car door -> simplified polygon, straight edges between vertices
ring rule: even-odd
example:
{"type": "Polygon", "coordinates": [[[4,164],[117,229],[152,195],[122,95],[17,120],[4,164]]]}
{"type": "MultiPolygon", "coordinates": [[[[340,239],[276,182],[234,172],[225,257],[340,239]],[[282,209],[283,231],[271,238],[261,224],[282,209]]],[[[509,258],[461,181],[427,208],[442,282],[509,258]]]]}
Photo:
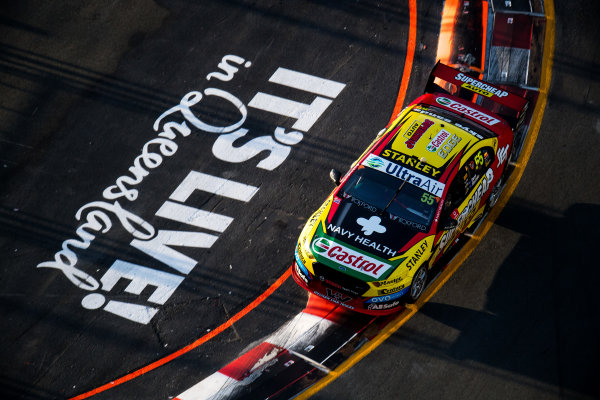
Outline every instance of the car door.
{"type": "Polygon", "coordinates": [[[483,195],[489,188],[489,183],[493,177],[491,166],[494,160],[494,151],[492,147],[488,146],[483,146],[472,153],[471,155],[461,167],[450,184],[440,217],[441,222],[438,229],[442,230],[445,223],[451,220],[457,221],[456,227],[443,233],[439,241],[439,249],[442,253],[448,249],[459,234],[467,227],[474,216],[478,214],[476,212],[480,207],[480,201],[483,195]]]}

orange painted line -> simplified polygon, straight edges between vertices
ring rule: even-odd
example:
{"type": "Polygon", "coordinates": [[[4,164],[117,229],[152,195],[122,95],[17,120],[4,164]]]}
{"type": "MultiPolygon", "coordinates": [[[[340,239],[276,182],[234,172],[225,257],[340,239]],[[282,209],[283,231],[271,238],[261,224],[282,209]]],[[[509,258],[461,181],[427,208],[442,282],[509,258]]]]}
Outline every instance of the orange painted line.
{"type": "MultiPolygon", "coordinates": [[[[487,18],[488,14],[488,5],[487,1],[482,1],[482,39],[483,37],[482,44],[481,67],[482,71],[481,72],[485,71],[486,50],[487,42],[487,32],[488,22],[487,18]]],[[[482,73],[480,78],[483,78],[482,73]]]]}
{"type": "Polygon", "coordinates": [[[291,268],[288,268],[285,273],[276,280],[269,288],[243,309],[227,321],[219,326],[215,329],[188,345],[171,354],[164,357],[148,365],[92,390],[69,399],[70,400],[78,400],[85,399],[115,387],[153,370],[181,356],[205,343],[224,331],[246,315],[260,304],[284,283],[291,274],[291,268]]]}
{"type": "Polygon", "coordinates": [[[403,108],[406,92],[407,91],[411,73],[416,45],[417,27],[417,0],[409,0],[409,33],[407,45],[407,49],[405,63],[398,96],[390,122],[396,118],[403,108]]]}
{"type": "Polygon", "coordinates": [[[437,59],[443,63],[448,65],[452,62],[451,58],[452,54],[454,32],[458,11],[460,7],[460,0],[446,0],[444,3],[440,32],[438,42],[437,59]]]}

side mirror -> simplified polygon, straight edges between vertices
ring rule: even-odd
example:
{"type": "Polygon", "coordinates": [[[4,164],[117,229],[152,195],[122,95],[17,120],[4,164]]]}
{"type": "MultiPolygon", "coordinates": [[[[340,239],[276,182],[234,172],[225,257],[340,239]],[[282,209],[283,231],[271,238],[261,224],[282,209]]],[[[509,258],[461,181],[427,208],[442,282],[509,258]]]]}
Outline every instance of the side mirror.
{"type": "Polygon", "coordinates": [[[457,227],[458,223],[456,219],[453,219],[450,215],[443,220],[441,224],[442,228],[442,230],[450,230],[456,227],[457,227]]]}
{"type": "Polygon", "coordinates": [[[330,178],[334,183],[337,186],[339,186],[341,179],[341,173],[335,169],[331,169],[330,174],[329,173],[330,178]]]}

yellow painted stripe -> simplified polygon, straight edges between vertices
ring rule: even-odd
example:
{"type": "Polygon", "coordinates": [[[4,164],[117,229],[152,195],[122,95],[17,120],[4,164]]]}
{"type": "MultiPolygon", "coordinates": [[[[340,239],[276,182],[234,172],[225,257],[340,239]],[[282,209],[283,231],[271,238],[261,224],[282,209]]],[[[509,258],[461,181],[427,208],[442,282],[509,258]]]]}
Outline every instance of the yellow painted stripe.
{"type": "Polygon", "coordinates": [[[553,0],[544,0],[546,12],[546,29],[544,41],[544,51],[542,63],[542,71],[539,95],[530,126],[528,136],[523,148],[520,161],[511,175],[501,197],[478,231],[477,235],[470,240],[456,257],[416,303],[410,306],[388,325],[372,340],[368,342],[338,367],[305,391],[295,398],[299,400],[304,400],[315,394],[344,373],[380,345],[395,332],[415,314],[421,306],[429,300],[448,280],[473,251],[481,239],[489,230],[512,194],[521,178],[525,167],[530,157],[540,129],[547,100],[551,79],[554,51],[555,21],[553,0]]]}

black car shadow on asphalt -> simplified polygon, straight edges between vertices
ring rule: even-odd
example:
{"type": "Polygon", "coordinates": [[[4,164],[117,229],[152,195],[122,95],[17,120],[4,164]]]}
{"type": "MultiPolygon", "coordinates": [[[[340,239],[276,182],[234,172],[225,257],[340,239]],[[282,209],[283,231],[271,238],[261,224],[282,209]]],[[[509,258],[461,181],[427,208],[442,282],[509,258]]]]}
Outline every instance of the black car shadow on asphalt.
{"type": "Polygon", "coordinates": [[[451,360],[467,360],[518,376],[529,382],[533,381],[559,388],[561,397],[600,396],[600,389],[589,384],[598,380],[597,362],[600,358],[600,319],[598,313],[600,302],[596,290],[600,283],[600,272],[595,255],[600,223],[600,204],[576,204],[569,207],[563,215],[519,199],[512,199],[495,223],[521,234],[521,238],[499,269],[487,293],[487,300],[484,312],[430,301],[420,310],[423,314],[460,332],[458,338],[446,348],[438,347],[451,360]]]}

